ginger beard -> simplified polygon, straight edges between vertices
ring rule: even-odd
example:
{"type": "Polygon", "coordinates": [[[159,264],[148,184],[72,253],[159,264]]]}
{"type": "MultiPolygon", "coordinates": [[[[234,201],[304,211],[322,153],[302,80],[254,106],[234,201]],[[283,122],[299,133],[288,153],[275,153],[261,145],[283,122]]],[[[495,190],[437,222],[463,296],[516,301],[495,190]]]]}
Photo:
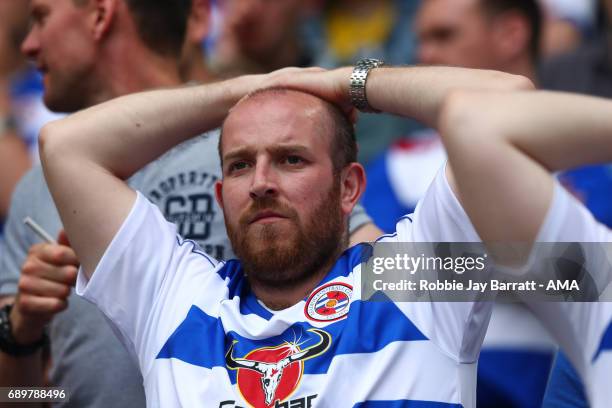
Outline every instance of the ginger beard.
{"type": "Polygon", "coordinates": [[[226,222],[226,228],[235,253],[241,261],[248,278],[268,287],[282,289],[304,281],[326,264],[331,263],[346,246],[347,235],[340,204],[340,179],[335,177],[334,184],[323,200],[317,205],[308,219],[301,219],[294,209],[272,197],[259,198],[241,215],[237,230],[226,222]],[[263,210],[270,210],[287,218],[278,222],[266,224],[248,224],[256,213],[263,210]]]}

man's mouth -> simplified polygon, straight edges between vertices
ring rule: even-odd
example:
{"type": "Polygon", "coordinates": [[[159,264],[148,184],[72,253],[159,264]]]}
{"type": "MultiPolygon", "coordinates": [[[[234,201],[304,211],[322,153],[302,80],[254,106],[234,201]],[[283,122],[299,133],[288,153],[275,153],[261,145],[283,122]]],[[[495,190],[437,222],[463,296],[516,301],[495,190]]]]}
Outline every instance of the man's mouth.
{"type": "Polygon", "coordinates": [[[258,223],[262,224],[265,223],[270,223],[278,221],[282,219],[286,219],[287,217],[279,213],[272,211],[268,210],[264,210],[257,213],[253,216],[249,222],[249,224],[253,224],[258,223]]]}
{"type": "Polygon", "coordinates": [[[43,75],[47,73],[48,69],[46,65],[42,63],[36,63],[36,69],[43,75]]]}

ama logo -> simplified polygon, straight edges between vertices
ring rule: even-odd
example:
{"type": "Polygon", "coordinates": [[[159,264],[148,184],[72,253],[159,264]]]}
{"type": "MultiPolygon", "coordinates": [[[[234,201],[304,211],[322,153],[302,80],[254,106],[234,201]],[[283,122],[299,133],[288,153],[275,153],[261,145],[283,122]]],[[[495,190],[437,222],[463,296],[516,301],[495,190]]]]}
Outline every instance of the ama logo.
{"type": "Polygon", "coordinates": [[[304,361],[319,356],[327,351],[331,344],[331,335],[323,330],[312,328],[307,331],[317,334],[320,338],[318,343],[301,351],[299,344],[286,342],[278,346],[260,348],[250,352],[242,358],[237,358],[233,355],[234,347],[237,341],[233,342],[225,356],[226,364],[229,369],[238,370],[237,377],[237,385],[242,396],[250,405],[256,408],[273,408],[276,402],[285,400],[297,389],[302,378],[304,361]]]}

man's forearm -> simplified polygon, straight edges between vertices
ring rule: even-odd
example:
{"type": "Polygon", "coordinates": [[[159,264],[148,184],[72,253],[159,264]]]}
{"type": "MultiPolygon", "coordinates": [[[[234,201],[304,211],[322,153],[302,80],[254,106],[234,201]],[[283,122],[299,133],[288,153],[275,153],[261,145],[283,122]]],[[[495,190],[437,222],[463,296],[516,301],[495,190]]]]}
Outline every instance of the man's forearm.
{"type": "Polygon", "coordinates": [[[0,178],[0,216],[3,220],[7,216],[10,205],[10,201],[13,190],[18,182],[31,166],[31,161],[29,153],[25,143],[14,133],[8,133],[0,136],[0,174],[3,174],[0,178]]]}
{"type": "Polygon", "coordinates": [[[125,179],[172,147],[190,138],[219,126],[229,110],[245,93],[242,89],[248,89],[248,78],[239,79],[221,82],[208,85],[151,91],[124,96],[82,111],[50,124],[42,132],[43,152],[51,154],[55,151],[63,156],[75,156],[99,165],[119,177],[125,179]]]}
{"type": "MultiPolygon", "coordinates": [[[[28,386],[33,387],[42,386],[44,382],[43,362],[41,352],[34,353],[33,355],[24,357],[13,357],[1,351],[0,352],[0,387],[28,386]]],[[[5,296],[0,298],[0,305],[14,303],[15,296],[5,296]]],[[[6,404],[0,403],[0,408],[3,408],[6,404]]]]}
{"type": "MultiPolygon", "coordinates": [[[[38,352],[31,356],[18,358],[9,356],[0,351],[0,387],[40,387],[44,386],[43,362],[41,352],[38,352]]],[[[11,403],[4,403],[0,402],[0,408],[7,408],[14,407],[19,404],[11,403]]],[[[26,405],[29,407],[43,406],[43,403],[30,403],[26,405]]]]}
{"type": "Polygon", "coordinates": [[[592,164],[612,161],[612,102],[606,99],[574,94],[540,91],[525,93],[501,94],[459,95],[449,110],[457,111],[454,123],[447,126],[450,132],[462,132],[457,123],[465,123],[476,132],[463,132],[452,137],[448,142],[453,145],[479,138],[497,145],[506,145],[517,150],[551,172],[563,170],[581,165],[592,164]]]}
{"type": "Polygon", "coordinates": [[[5,387],[26,386],[35,387],[42,386],[44,382],[42,353],[40,351],[25,357],[13,357],[5,353],[0,351],[0,387],[5,387]]]}
{"type": "Polygon", "coordinates": [[[373,69],[368,79],[366,92],[369,103],[375,108],[382,111],[415,119],[431,127],[438,128],[439,124],[439,115],[447,97],[455,90],[461,89],[495,91],[505,91],[530,90],[534,88],[532,83],[527,78],[496,71],[470,69],[450,67],[400,67],[392,68],[373,69]]]}
{"type": "Polygon", "coordinates": [[[553,180],[549,172],[585,164],[612,161],[612,102],[592,97],[545,92],[493,93],[458,92],[448,99],[442,115],[442,135],[447,151],[461,201],[482,239],[486,241],[529,242],[535,240],[549,208],[553,193],[553,180]]]}

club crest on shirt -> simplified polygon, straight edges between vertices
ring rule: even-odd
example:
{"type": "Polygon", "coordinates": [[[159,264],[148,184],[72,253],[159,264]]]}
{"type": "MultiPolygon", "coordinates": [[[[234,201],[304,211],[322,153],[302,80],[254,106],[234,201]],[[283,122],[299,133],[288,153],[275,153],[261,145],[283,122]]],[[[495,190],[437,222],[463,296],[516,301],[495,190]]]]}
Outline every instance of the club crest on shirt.
{"type": "Polygon", "coordinates": [[[231,344],[225,356],[226,365],[229,369],[237,370],[237,385],[240,392],[245,401],[255,408],[272,408],[292,395],[297,389],[302,378],[304,369],[304,361],[321,355],[328,351],[331,344],[332,338],[330,334],[320,329],[312,328],[307,331],[317,334],[320,338],[318,343],[302,350],[298,344],[286,342],[278,346],[259,348],[250,352],[241,358],[235,357],[233,353],[237,340],[231,344]]]}
{"type": "Polygon", "coordinates": [[[337,282],[331,282],[313,291],[306,303],[304,310],[305,315],[311,320],[319,322],[330,322],[338,320],[346,316],[349,310],[349,304],[353,289],[349,284],[337,282]]]}

